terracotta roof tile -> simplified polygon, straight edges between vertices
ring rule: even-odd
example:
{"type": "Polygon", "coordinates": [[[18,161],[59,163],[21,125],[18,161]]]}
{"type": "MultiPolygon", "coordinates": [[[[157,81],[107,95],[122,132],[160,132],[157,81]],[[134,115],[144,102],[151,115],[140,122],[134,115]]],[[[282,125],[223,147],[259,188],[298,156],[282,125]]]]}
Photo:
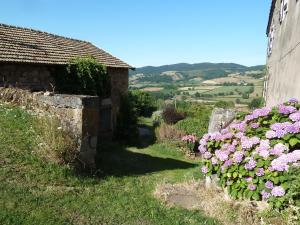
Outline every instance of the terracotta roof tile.
{"type": "Polygon", "coordinates": [[[48,33],[26,28],[22,28],[3,24],[0,24],[0,62],[36,63],[43,64],[58,64],[63,65],[68,63],[71,58],[82,56],[93,56],[99,62],[109,67],[132,68],[131,66],[124,62],[101,49],[88,42],[64,37],[48,33]]]}

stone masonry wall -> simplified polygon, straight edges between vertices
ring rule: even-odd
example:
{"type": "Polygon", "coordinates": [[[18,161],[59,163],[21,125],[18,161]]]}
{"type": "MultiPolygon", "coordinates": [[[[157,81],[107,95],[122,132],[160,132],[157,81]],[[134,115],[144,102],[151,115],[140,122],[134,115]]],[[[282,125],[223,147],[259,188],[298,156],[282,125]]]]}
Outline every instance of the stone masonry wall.
{"type": "Polygon", "coordinates": [[[0,86],[5,87],[14,87],[36,91],[44,91],[46,90],[51,91],[52,89],[51,84],[55,85],[54,84],[54,80],[50,74],[55,71],[55,67],[39,65],[27,64],[18,64],[0,63],[0,86]]]}
{"type": "Polygon", "coordinates": [[[54,116],[61,122],[63,129],[71,133],[77,143],[79,154],[79,159],[83,162],[93,168],[95,164],[96,147],[97,147],[99,112],[99,98],[94,96],[61,95],[59,94],[51,95],[41,92],[34,92],[32,93],[28,91],[14,88],[0,88],[0,100],[3,101],[23,106],[39,114],[54,116]]]}
{"type": "Polygon", "coordinates": [[[112,112],[113,128],[115,128],[116,124],[117,115],[119,111],[120,105],[120,99],[121,95],[126,94],[128,91],[128,86],[129,82],[128,75],[128,69],[126,68],[107,68],[109,76],[110,76],[111,80],[111,94],[112,108],[112,112]]]}
{"type": "MultiPolygon", "coordinates": [[[[45,65],[28,64],[14,63],[0,63],[0,87],[11,88],[18,88],[33,91],[52,91],[52,85],[55,86],[55,81],[53,76],[57,71],[58,66],[52,65],[47,66],[45,65]]],[[[120,96],[128,92],[128,68],[116,68],[108,67],[107,70],[111,80],[111,94],[110,98],[111,104],[111,121],[112,127],[110,137],[112,135],[116,126],[117,119],[117,115],[119,111],[120,105],[120,96]]],[[[99,103],[100,105],[97,107],[104,107],[99,103]]]]}

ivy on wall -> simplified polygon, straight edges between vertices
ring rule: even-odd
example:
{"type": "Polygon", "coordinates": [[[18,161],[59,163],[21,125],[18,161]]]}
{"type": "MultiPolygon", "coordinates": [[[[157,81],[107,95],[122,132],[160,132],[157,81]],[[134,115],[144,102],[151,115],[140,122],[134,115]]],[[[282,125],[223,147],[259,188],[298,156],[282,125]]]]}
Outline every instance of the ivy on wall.
{"type": "Polygon", "coordinates": [[[107,71],[106,67],[99,63],[98,63],[96,59],[90,56],[84,57],[78,57],[71,59],[66,67],[60,68],[55,77],[55,82],[56,90],[61,93],[74,94],[94,95],[97,96],[106,97],[110,95],[110,80],[107,71]]]}

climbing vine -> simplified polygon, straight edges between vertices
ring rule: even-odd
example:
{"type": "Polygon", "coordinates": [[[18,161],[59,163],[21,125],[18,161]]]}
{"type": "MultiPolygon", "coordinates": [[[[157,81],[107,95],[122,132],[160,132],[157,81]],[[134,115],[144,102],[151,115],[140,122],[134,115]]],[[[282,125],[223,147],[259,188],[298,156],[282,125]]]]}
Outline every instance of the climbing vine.
{"type": "Polygon", "coordinates": [[[109,78],[107,72],[106,67],[99,63],[98,63],[96,59],[90,56],[84,57],[77,57],[70,60],[68,65],[64,69],[63,67],[63,72],[59,73],[55,78],[56,85],[59,92],[63,93],[74,94],[96,95],[102,97],[109,96],[110,88],[109,78]]]}

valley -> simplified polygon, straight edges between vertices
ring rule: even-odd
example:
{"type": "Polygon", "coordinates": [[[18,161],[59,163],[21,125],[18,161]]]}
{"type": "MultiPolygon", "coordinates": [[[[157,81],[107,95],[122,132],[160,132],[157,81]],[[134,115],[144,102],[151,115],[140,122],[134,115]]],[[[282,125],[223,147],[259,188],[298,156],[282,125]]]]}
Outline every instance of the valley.
{"type": "Polygon", "coordinates": [[[180,64],[169,65],[157,67],[146,67],[138,68],[134,71],[130,73],[129,81],[130,83],[130,89],[136,89],[148,92],[157,98],[168,102],[176,100],[181,101],[200,102],[209,104],[213,104],[219,101],[229,102],[237,107],[244,108],[254,99],[262,97],[265,71],[265,65],[248,67],[242,65],[230,63],[221,63],[217,64],[211,63],[185,64],[180,64]]]}

